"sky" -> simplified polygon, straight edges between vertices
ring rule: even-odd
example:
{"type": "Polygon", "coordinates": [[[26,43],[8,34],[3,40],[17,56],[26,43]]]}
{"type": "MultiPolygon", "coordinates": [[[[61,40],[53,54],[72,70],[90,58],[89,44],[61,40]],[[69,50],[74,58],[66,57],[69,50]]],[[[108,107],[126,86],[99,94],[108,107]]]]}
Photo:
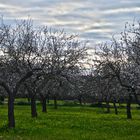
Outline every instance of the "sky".
{"type": "Polygon", "coordinates": [[[140,0],[0,0],[0,15],[4,17],[5,21],[11,25],[15,19],[26,19],[29,17],[33,18],[35,24],[40,25],[46,25],[52,28],[63,29],[67,32],[71,34],[72,33],[79,35],[80,39],[89,41],[96,44],[101,42],[105,42],[111,39],[112,36],[117,35],[124,30],[125,24],[127,22],[131,23],[135,20],[136,21],[140,20],[140,0]]]}

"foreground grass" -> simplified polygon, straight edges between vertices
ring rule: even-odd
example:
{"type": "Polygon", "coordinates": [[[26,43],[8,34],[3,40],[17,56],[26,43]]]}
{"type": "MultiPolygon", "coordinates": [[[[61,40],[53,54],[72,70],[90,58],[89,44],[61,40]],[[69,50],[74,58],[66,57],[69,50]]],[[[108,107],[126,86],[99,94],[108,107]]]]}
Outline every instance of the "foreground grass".
{"type": "Polygon", "coordinates": [[[35,119],[31,118],[30,111],[30,106],[21,106],[15,105],[16,129],[9,130],[7,127],[7,105],[0,105],[0,140],[139,140],[140,138],[139,133],[140,135],[140,110],[133,109],[133,120],[126,120],[125,109],[119,109],[119,115],[114,114],[113,109],[111,114],[105,114],[104,111],[100,108],[87,107],[83,107],[77,106],[78,107],[63,106],[59,107],[58,110],[53,109],[53,107],[49,106],[47,114],[41,112],[41,107],[42,106],[38,105],[38,118],[35,119]]]}

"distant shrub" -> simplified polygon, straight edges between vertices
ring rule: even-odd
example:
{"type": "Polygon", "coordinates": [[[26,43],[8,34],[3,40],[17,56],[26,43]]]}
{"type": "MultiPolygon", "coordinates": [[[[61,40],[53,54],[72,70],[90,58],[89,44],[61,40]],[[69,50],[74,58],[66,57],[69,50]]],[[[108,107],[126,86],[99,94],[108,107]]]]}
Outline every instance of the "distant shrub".
{"type": "Polygon", "coordinates": [[[30,105],[30,102],[18,101],[18,102],[14,104],[18,105],[30,105]]]}
{"type": "Polygon", "coordinates": [[[105,104],[97,103],[93,103],[95,104],[91,104],[90,107],[106,107],[106,105],[105,104]]]}
{"type": "Polygon", "coordinates": [[[5,103],[2,101],[0,101],[0,105],[3,105],[5,103]]]}
{"type": "Polygon", "coordinates": [[[63,105],[66,106],[75,106],[80,105],[75,101],[67,100],[65,101],[64,101],[63,105]]]}
{"type": "Polygon", "coordinates": [[[136,108],[136,109],[140,110],[140,106],[139,106],[137,107],[136,108]]]}

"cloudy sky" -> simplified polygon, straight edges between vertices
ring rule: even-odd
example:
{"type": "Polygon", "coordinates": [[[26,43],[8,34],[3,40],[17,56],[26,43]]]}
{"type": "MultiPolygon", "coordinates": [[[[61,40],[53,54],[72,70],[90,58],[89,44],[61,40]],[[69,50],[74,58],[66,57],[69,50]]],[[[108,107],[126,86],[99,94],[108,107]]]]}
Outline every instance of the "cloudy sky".
{"type": "Polygon", "coordinates": [[[97,43],[101,41],[103,42],[108,40],[110,39],[112,35],[120,33],[124,28],[124,26],[126,22],[130,22],[131,23],[134,19],[136,20],[140,20],[140,0],[0,0],[0,14],[5,17],[6,22],[10,23],[10,25],[13,21],[13,19],[25,19],[29,16],[33,19],[34,19],[35,24],[48,25],[46,26],[57,28],[64,29],[66,32],[79,34],[80,38],[82,39],[89,40],[93,42],[97,43]]]}

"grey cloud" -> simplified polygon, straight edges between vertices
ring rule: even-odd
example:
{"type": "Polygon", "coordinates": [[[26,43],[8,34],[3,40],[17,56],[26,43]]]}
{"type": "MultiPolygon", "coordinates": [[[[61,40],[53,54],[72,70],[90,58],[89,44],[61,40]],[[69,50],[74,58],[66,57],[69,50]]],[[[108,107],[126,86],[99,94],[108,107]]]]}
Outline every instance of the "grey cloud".
{"type": "Polygon", "coordinates": [[[100,40],[103,41],[107,40],[111,38],[112,34],[119,33],[123,30],[125,22],[130,21],[132,21],[135,17],[137,20],[140,16],[140,0],[84,0],[22,0],[24,1],[16,0],[0,0],[0,14],[5,16],[6,22],[9,23],[13,23],[13,19],[16,18],[24,18],[30,15],[30,17],[34,19],[36,24],[47,25],[51,27],[65,29],[65,31],[72,33],[72,32],[80,35],[81,39],[89,40],[93,40],[99,42],[100,40]]]}

